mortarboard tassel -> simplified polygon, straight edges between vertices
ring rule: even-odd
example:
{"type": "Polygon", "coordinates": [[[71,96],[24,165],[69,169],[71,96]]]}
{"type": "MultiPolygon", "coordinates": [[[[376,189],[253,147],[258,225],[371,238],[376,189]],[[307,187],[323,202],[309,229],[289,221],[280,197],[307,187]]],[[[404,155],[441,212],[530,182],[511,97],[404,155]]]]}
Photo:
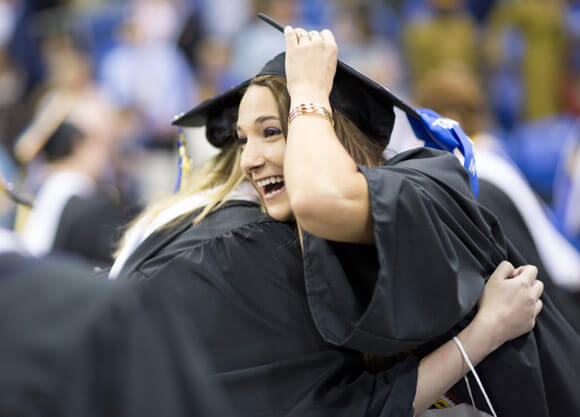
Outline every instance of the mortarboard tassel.
{"type": "Polygon", "coordinates": [[[178,165],[178,173],[174,190],[174,193],[177,193],[187,188],[189,179],[191,172],[191,162],[187,152],[185,135],[180,127],[178,138],[178,150],[179,154],[178,165]]]}
{"type": "Polygon", "coordinates": [[[470,179],[471,186],[475,196],[478,196],[478,185],[475,160],[473,150],[473,145],[471,140],[463,131],[456,121],[441,116],[431,109],[415,109],[420,117],[420,119],[406,115],[416,136],[425,142],[425,146],[446,151],[453,153],[455,147],[461,152],[464,157],[464,167],[467,171],[470,179]]]}

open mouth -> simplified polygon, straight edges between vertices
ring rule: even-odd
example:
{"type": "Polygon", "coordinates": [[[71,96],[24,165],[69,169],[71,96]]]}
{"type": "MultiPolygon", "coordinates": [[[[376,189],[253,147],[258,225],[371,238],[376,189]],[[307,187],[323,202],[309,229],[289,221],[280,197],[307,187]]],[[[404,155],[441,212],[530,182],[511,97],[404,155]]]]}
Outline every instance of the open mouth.
{"type": "Polygon", "coordinates": [[[269,199],[274,197],[279,194],[284,190],[285,186],[283,176],[274,176],[266,178],[256,181],[256,183],[260,189],[262,194],[265,199],[269,199]]]}

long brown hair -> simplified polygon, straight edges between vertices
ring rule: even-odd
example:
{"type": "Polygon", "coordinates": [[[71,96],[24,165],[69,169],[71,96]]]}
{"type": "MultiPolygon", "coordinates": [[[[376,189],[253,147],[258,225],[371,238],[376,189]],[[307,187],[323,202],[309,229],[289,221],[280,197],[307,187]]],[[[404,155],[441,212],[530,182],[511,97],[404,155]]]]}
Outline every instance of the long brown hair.
{"type": "MultiPolygon", "coordinates": [[[[371,167],[384,164],[385,160],[382,154],[383,149],[382,146],[360,130],[357,126],[341,113],[335,109],[332,109],[334,121],[334,128],[337,136],[341,143],[357,164],[371,167]]],[[[283,131],[285,137],[287,137],[288,131],[288,124],[287,119],[290,109],[290,97],[286,85],[286,79],[278,75],[264,75],[254,78],[249,85],[254,85],[266,87],[271,91],[276,101],[283,131]]]]}

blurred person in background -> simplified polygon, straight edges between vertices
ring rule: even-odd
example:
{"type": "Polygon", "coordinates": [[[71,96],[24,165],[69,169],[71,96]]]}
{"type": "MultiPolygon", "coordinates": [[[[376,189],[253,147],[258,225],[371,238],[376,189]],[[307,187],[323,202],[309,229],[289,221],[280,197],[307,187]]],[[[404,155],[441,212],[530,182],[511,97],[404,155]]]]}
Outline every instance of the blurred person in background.
{"type": "Polygon", "coordinates": [[[197,60],[198,66],[197,77],[200,92],[199,96],[200,100],[205,100],[218,94],[226,90],[234,84],[235,77],[230,68],[230,58],[232,53],[229,42],[222,38],[205,37],[200,42],[197,49],[197,60]]]}
{"type": "Polygon", "coordinates": [[[107,99],[93,81],[89,57],[75,47],[69,36],[60,34],[47,39],[43,47],[49,76],[39,89],[36,113],[33,120],[17,141],[14,148],[16,159],[27,168],[26,188],[36,196],[34,207],[29,213],[21,210],[15,228],[20,231],[26,245],[35,256],[57,251],[64,251],[79,255],[96,265],[104,265],[110,262],[118,227],[126,221],[131,212],[131,205],[116,186],[115,161],[117,157],[117,115],[107,99]]]}
{"type": "MultiPolygon", "coordinates": [[[[510,30],[514,30],[523,43],[521,68],[518,76],[521,80],[523,89],[521,103],[524,119],[535,119],[553,116],[562,111],[561,96],[561,89],[565,74],[565,51],[563,13],[563,2],[559,0],[502,0],[497,2],[489,16],[486,39],[486,64],[492,73],[500,71],[502,63],[509,59],[509,55],[513,54],[505,40],[510,30]]],[[[502,94],[499,90],[497,101],[502,99],[502,94]]]]}
{"type": "Polygon", "coordinates": [[[59,124],[46,140],[37,158],[41,158],[44,178],[37,192],[33,207],[24,220],[21,232],[23,242],[32,254],[39,256],[52,252],[64,252],[77,255],[94,265],[104,266],[110,263],[114,245],[119,233],[118,228],[127,221],[131,212],[127,204],[120,200],[120,195],[111,193],[111,189],[104,186],[103,178],[106,173],[111,157],[111,143],[104,142],[90,131],[81,129],[69,119],[59,124]]]}
{"type": "Polygon", "coordinates": [[[463,0],[428,0],[431,7],[431,15],[410,20],[405,25],[403,35],[403,46],[410,70],[412,83],[420,82],[429,71],[449,62],[458,62],[476,72],[479,66],[478,43],[477,27],[475,21],[467,11],[463,0]]]}
{"type": "MultiPolygon", "coordinates": [[[[263,63],[280,51],[284,49],[284,40],[278,36],[272,36],[271,29],[259,21],[254,20],[244,27],[232,40],[232,50],[231,67],[237,82],[250,78],[259,71],[263,63]]],[[[277,21],[286,22],[289,24],[297,23],[301,15],[301,1],[291,0],[252,0],[252,4],[253,8],[251,16],[255,16],[258,12],[262,12],[277,21]]]]}
{"type": "Polygon", "coordinates": [[[107,93],[118,110],[122,112],[125,137],[134,143],[131,152],[143,204],[152,200],[173,184],[175,160],[171,151],[174,146],[174,133],[169,126],[172,117],[198,99],[199,90],[192,68],[183,52],[176,44],[186,17],[183,4],[172,0],[133,0],[128,4],[126,16],[119,29],[118,44],[105,53],[98,70],[100,84],[107,93]]]}
{"type": "Polygon", "coordinates": [[[233,41],[250,25],[256,12],[253,4],[254,0],[238,0],[234,1],[228,0],[195,0],[194,2],[199,7],[200,11],[201,23],[206,34],[212,38],[216,37],[233,41]]]}
{"type": "Polygon", "coordinates": [[[98,70],[101,84],[108,93],[117,107],[121,109],[130,109],[134,114],[135,123],[139,126],[142,146],[171,148],[174,136],[168,123],[174,115],[197,99],[197,87],[191,69],[185,57],[176,44],[180,29],[183,23],[178,6],[173,0],[133,0],[129,6],[127,16],[120,29],[119,36],[119,44],[105,55],[98,70]]]}
{"type": "Polygon", "coordinates": [[[374,10],[371,5],[362,5],[350,4],[335,7],[335,33],[337,41],[341,46],[339,53],[341,59],[358,69],[363,73],[380,84],[387,87],[392,91],[398,94],[403,92],[403,68],[402,59],[394,44],[388,39],[374,32],[371,23],[372,14],[374,10]]]}
{"type": "Polygon", "coordinates": [[[537,266],[548,291],[570,323],[580,332],[580,254],[552,224],[546,213],[550,210],[535,193],[517,167],[502,148],[501,141],[490,132],[491,122],[483,91],[474,74],[467,68],[457,65],[447,65],[431,72],[415,87],[415,98],[418,106],[431,108],[442,115],[458,122],[469,137],[473,140],[479,181],[479,191],[478,200],[497,216],[507,237],[512,241],[527,261],[537,266]]]}

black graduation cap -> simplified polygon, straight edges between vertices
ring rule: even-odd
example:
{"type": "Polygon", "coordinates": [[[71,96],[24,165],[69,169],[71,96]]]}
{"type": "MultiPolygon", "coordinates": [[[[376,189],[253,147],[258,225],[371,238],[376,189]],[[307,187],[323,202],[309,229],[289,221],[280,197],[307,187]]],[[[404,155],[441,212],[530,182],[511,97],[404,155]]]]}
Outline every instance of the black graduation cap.
{"type": "MultiPolygon", "coordinates": [[[[364,132],[384,147],[388,144],[394,123],[394,116],[393,106],[397,106],[413,118],[420,119],[416,111],[387,89],[346,64],[339,59],[330,97],[330,102],[333,107],[351,120],[364,132]]],[[[218,96],[205,101],[191,110],[176,117],[172,125],[193,127],[207,125],[206,135],[209,142],[214,146],[221,147],[234,138],[232,126],[239,103],[245,89],[249,84],[251,80],[247,80],[218,96]]],[[[265,64],[257,75],[276,75],[285,76],[285,53],[281,53],[265,64]]],[[[282,32],[283,27],[268,17],[260,13],[258,17],[282,32]]]]}

